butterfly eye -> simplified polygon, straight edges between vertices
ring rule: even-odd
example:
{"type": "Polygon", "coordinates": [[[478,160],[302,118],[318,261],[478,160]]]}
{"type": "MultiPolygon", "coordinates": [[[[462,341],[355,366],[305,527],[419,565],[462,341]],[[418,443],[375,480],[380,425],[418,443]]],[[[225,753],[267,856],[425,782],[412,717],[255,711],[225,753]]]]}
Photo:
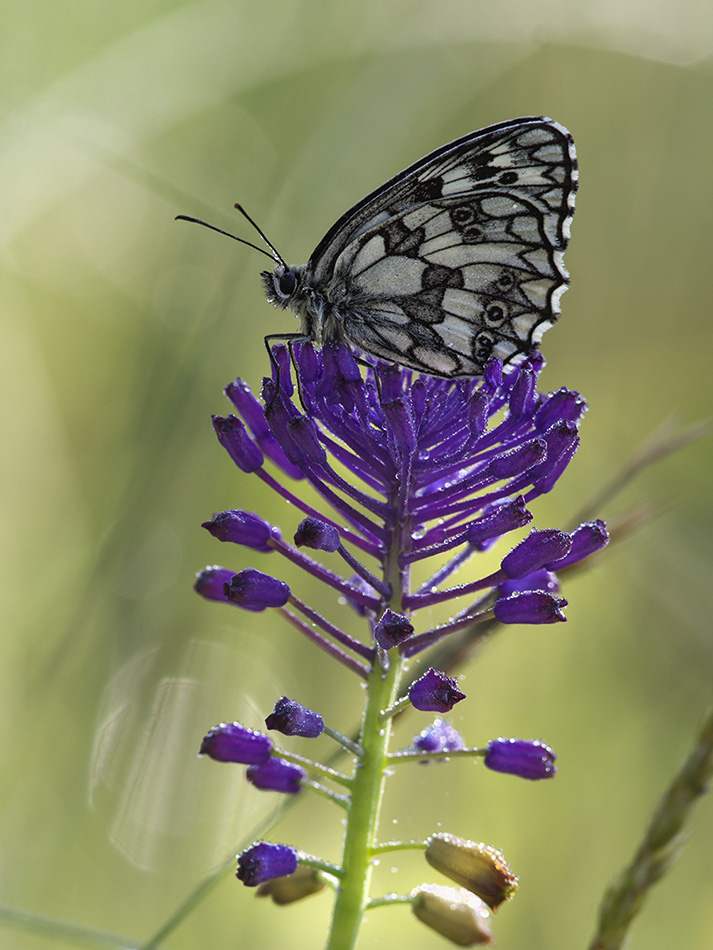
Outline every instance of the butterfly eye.
{"type": "Polygon", "coordinates": [[[298,281],[294,272],[289,270],[280,276],[278,284],[280,293],[286,297],[289,297],[293,294],[297,287],[298,281]]]}

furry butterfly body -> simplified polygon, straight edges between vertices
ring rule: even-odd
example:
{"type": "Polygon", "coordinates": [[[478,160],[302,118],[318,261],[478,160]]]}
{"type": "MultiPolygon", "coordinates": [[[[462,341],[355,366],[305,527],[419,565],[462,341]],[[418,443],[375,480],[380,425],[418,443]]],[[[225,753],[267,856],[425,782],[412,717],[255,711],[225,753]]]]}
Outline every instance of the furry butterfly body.
{"type": "Polygon", "coordinates": [[[573,140],[566,128],[547,118],[529,117],[502,123],[466,135],[425,156],[359,202],[333,225],[304,266],[290,267],[274,252],[277,268],[262,275],[268,299],[278,307],[293,309],[301,322],[301,332],[289,337],[309,339],[320,345],[329,340],[343,341],[362,352],[424,372],[447,377],[480,375],[487,360],[495,355],[507,363],[530,353],[559,315],[559,299],[569,283],[562,257],[569,238],[577,181],[577,164],[573,140]]]}

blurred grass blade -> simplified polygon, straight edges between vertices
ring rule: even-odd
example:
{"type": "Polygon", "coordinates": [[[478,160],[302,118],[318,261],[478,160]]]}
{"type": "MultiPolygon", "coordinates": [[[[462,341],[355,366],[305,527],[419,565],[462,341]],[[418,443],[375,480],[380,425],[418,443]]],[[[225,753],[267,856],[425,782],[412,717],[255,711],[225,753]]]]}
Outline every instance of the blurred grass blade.
{"type": "Polygon", "coordinates": [[[601,904],[597,931],[588,950],[618,950],[623,944],[632,921],[641,910],[650,888],[670,870],[683,844],[683,827],[690,818],[697,799],[705,792],[713,770],[713,710],[711,708],[693,750],[661,800],[642,842],[632,862],[609,887],[601,904]]]}

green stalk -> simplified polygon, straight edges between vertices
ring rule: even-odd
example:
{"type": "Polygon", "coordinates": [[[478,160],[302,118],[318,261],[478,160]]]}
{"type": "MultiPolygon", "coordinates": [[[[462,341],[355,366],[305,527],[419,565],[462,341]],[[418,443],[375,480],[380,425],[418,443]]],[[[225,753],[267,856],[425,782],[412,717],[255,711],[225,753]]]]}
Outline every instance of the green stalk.
{"type": "Polygon", "coordinates": [[[372,848],[375,844],[381,803],[388,761],[387,754],[391,733],[391,721],[381,723],[380,714],[393,700],[398,682],[401,664],[398,651],[394,650],[388,671],[375,664],[368,681],[362,731],[363,758],[358,759],[347,817],[342,863],[344,873],[335,901],[330,934],[325,950],[349,950],[354,947],[367,904],[372,870],[372,848]]]}

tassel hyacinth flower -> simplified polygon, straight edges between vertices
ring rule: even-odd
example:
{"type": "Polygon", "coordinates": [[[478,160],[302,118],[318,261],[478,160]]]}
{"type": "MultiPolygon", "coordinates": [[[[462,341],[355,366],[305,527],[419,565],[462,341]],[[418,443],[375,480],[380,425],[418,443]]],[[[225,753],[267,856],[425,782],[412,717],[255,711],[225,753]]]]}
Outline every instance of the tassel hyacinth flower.
{"type": "MultiPolygon", "coordinates": [[[[218,539],[253,549],[258,567],[237,572],[214,566],[200,573],[195,588],[205,598],[252,611],[276,610],[297,630],[366,683],[358,740],[347,739],[294,699],[281,698],[268,718],[268,727],[307,738],[326,732],[353,758],[354,770],[343,773],[278,748],[276,741],[235,723],[213,727],[200,750],[217,760],[250,764],[250,778],[257,787],[290,794],[314,789],[347,811],[342,854],[339,865],[294,852],[286,846],[253,845],[241,860],[240,879],[250,887],[292,872],[283,868],[310,867],[337,891],[327,948],[352,948],[366,908],[406,902],[428,924],[421,902],[413,895],[370,896],[371,865],[376,855],[409,847],[426,851],[428,842],[378,842],[379,809],[387,773],[395,765],[467,755],[484,758],[490,769],[533,779],[553,777],[555,753],[539,740],[485,740],[481,747],[467,747],[450,724],[437,718],[404,752],[390,751],[392,717],[406,708],[441,714],[467,698],[447,672],[438,668],[437,653],[459,636],[478,640],[506,623],[547,624],[566,620],[556,574],[607,544],[606,526],[600,521],[582,524],[574,532],[532,527],[531,503],[552,489],[579,447],[578,424],[586,408],[580,394],[566,389],[540,395],[536,387],[543,359],[537,354],[506,371],[497,359],[486,365],[483,380],[425,377],[388,363],[363,371],[347,346],[329,343],[318,351],[309,343],[293,344],[293,365],[285,345],[273,348],[273,377],[264,381],[263,406],[240,379],[225,389],[235,413],[213,419],[217,437],[239,469],[258,477],[302,514],[292,525],[279,528],[256,513],[235,509],[217,514],[203,526],[218,539]],[[318,612],[282,580],[268,551],[283,556],[353,606],[361,637],[318,612]],[[307,481],[321,499],[319,509],[300,498],[299,481],[307,481]],[[442,603],[448,618],[433,627],[420,619],[442,603]],[[479,572],[477,555],[500,542],[504,549],[486,557],[492,569],[479,572]],[[406,675],[409,659],[429,651],[417,674],[406,675]],[[500,540],[517,531],[517,542],[500,540]]],[[[488,874],[488,849],[478,856],[488,874]]],[[[438,931],[449,931],[439,915],[438,931]]],[[[457,881],[468,889],[469,876],[457,881]]]]}

